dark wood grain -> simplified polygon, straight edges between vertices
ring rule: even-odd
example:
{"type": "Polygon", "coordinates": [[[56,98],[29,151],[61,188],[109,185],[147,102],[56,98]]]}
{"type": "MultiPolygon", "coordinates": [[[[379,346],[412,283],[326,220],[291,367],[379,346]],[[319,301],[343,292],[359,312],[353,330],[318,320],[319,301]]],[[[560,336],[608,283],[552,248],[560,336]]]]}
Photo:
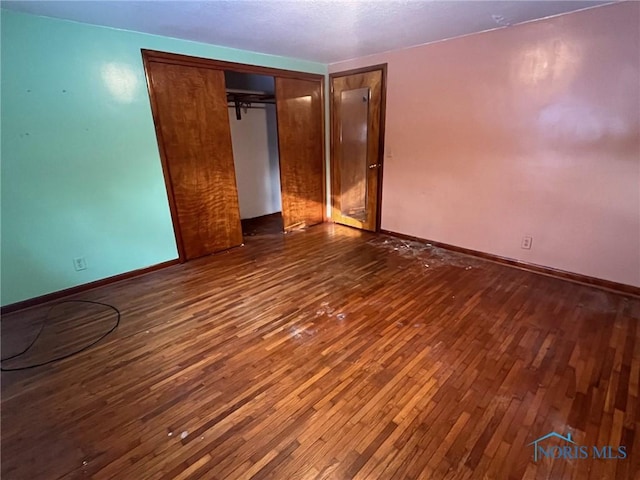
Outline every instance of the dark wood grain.
{"type": "MultiPolygon", "coordinates": [[[[286,235],[255,237],[246,246],[91,290],[81,298],[113,304],[122,311],[121,327],[90,351],[59,363],[31,371],[2,373],[2,479],[92,478],[97,479],[265,478],[434,479],[530,478],[633,479],[640,470],[640,300],[385,235],[377,235],[333,224],[325,224],[286,235]],[[535,463],[529,442],[551,431],[570,433],[580,445],[626,445],[626,460],[545,460],[535,463]]],[[[46,345],[89,338],[105,327],[103,318],[85,310],[57,315],[46,345]]],[[[19,351],[48,308],[44,306],[2,317],[2,352],[19,351]]]]}
{"type": "Polygon", "coordinates": [[[314,225],[324,221],[324,151],[323,126],[322,81],[315,81],[276,77],[275,81],[278,130],[278,137],[282,199],[282,213],[285,230],[314,225]]]}
{"type": "Polygon", "coordinates": [[[168,191],[172,197],[179,231],[181,259],[188,260],[240,245],[242,241],[242,236],[226,98],[224,75],[221,70],[148,61],[146,65],[156,125],[160,132],[159,139],[164,160],[165,176],[171,186],[168,191]]]}
{"type": "Polygon", "coordinates": [[[384,144],[384,122],[386,99],[385,81],[386,77],[386,65],[379,65],[345,72],[340,72],[330,75],[332,95],[331,104],[331,154],[332,220],[347,225],[376,232],[379,228],[382,188],[382,179],[384,144]],[[370,92],[367,131],[367,163],[368,167],[366,181],[366,208],[367,214],[365,220],[357,218],[344,214],[342,206],[343,196],[351,192],[357,195],[358,191],[349,185],[342,185],[342,179],[350,176],[349,169],[352,163],[349,158],[343,158],[341,144],[341,123],[343,119],[340,100],[342,92],[360,88],[369,88],[370,92]]]}

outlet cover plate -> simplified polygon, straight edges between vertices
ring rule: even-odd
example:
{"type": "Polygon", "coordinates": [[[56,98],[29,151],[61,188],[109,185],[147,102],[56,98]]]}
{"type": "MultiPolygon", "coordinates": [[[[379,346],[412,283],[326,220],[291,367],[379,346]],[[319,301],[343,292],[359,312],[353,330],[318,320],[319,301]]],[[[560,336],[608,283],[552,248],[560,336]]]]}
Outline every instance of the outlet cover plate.
{"type": "Polygon", "coordinates": [[[74,265],[75,270],[78,271],[86,270],[87,269],[87,265],[86,260],[84,257],[78,257],[73,259],[74,265]]]}
{"type": "Polygon", "coordinates": [[[522,238],[521,247],[522,249],[526,249],[530,250],[532,246],[532,237],[530,236],[525,236],[522,238]]]}

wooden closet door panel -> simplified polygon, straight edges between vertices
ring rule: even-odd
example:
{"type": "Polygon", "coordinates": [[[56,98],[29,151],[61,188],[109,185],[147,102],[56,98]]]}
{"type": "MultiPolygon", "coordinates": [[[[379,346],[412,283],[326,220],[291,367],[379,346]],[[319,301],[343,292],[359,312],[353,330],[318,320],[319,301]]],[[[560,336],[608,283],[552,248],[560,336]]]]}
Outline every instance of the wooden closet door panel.
{"type": "Polygon", "coordinates": [[[285,230],[312,225],[323,222],[323,164],[322,87],[321,81],[315,81],[275,77],[277,111],[282,204],[282,212],[285,230]]]}
{"type": "Polygon", "coordinates": [[[227,106],[224,75],[220,70],[155,62],[149,62],[147,67],[152,89],[156,126],[159,130],[167,173],[170,180],[174,206],[174,213],[178,219],[182,258],[192,259],[243,244],[227,106]]]}

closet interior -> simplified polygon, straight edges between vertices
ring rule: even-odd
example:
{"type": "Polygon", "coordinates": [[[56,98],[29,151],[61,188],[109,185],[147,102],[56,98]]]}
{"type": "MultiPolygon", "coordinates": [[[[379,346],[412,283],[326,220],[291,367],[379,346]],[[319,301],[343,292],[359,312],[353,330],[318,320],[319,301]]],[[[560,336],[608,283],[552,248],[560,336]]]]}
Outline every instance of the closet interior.
{"type": "Polygon", "coordinates": [[[244,239],[257,235],[284,232],[278,144],[278,132],[275,93],[275,78],[271,76],[229,71],[224,71],[228,111],[242,231],[244,239]]]}

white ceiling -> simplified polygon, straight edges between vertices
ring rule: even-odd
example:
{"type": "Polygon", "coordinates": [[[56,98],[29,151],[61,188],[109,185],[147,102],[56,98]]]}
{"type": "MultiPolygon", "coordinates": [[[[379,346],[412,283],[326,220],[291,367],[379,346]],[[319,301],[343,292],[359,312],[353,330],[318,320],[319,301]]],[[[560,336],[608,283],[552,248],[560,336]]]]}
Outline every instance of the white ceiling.
{"type": "Polygon", "coordinates": [[[330,63],[487,30],[604,4],[612,1],[565,1],[517,0],[513,1],[473,0],[469,1],[399,0],[215,0],[211,1],[2,1],[2,8],[28,13],[207,43],[325,63],[330,63]]]}

